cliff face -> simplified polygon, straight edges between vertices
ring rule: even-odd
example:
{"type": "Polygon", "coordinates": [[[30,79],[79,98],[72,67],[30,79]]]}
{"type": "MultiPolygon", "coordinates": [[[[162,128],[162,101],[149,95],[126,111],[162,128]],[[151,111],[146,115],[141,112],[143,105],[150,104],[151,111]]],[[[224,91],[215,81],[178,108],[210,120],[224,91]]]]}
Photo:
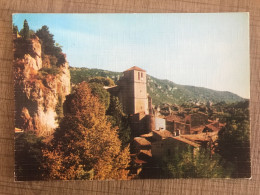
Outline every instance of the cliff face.
{"type": "Polygon", "coordinates": [[[14,39],[14,72],[15,78],[14,82],[15,86],[15,126],[24,130],[25,131],[33,130],[40,136],[45,136],[50,135],[57,126],[57,118],[61,111],[63,101],[65,100],[65,96],[70,93],[70,75],[69,66],[67,61],[55,68],[56,73],[43,71],[42,72],[43,62],[41,55],[41,44],[39,39],[35,36],[34,38],[28,40],[24,40],[20,38],[14,39]]]}

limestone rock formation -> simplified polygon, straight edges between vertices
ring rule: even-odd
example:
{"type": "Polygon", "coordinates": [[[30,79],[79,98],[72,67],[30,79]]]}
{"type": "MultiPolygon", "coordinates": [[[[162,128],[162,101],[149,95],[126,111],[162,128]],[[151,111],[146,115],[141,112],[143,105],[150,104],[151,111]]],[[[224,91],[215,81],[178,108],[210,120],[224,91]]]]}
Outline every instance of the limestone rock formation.
{"type": "Polygon", "coordinates": [[[37,135],[42,136],[50,135],[57,126],[57,106],[60,106],[65,99],[65,96],[70,93],[70,75],[69,66],[67,61],[56,68],[56,74],[41,71],[43,64],[40,39],[36,36],[28,40],[24,40],[21,38],[16,38],[14,41],[14,72],[15,102],[15,126],[24,130],[25,131],[35,131],[37,135]]]}

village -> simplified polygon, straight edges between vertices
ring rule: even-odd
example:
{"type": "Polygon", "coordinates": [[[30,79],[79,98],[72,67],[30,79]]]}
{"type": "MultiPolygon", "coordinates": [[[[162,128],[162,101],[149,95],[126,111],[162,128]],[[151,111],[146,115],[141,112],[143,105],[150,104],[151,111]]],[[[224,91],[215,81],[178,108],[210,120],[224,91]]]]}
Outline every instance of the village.
{"type": "Polygon", "coordinates": [[[137,164],[136,175],[146,167],[146,165],[151,166],[154,160],[160,160],[165,157],[169,157],[173,156],[175,152],[180,152],[185,148],[189,147],[195,152],[201,148],[209,149],[211,153],[214,153],[215,142],[218,137],[218,133],[225,124],[218,121],[218,119],[214,120],[209,120],[208,115],[196,108],[192,108],[185,112],[185,108],[180,114],[179,110],[173,112],[169,107],[165,106],[164,110],[160,110],[160,108],[153,105],[151,97],[147,94],[146,75],[146,71],[138,67],[135,66],[125,71],[123,77],[121,77],[116,86],[106,88],[111,94],[118,97],[123,106],[124,112],[130,116],[129,121],[133,140],[131,143],[131,152],[132,160],[137,164]]]}

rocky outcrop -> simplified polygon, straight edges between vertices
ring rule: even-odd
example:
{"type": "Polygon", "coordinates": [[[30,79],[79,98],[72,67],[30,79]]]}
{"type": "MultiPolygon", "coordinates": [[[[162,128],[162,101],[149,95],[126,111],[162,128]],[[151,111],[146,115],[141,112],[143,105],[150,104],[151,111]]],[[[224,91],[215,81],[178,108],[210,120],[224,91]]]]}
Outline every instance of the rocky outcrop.
{"type": "Polygon", "coordinates": [[[15,97],[15,126],[24,130],[25,131],[35,131],[40,136],[50,135],[57,126],[57,111],[59,105],[61,107],[66,95],[70,94],[70,74],[68,62],[66,61],[58,67],[52,67],[55,71],[55,73],[46,71],[42,71],[43,63],[41,51],[41,44],[39,38],[35,36],[32,39],[26,40],[17,37],[14,41],[14,53],[15,97]]]}

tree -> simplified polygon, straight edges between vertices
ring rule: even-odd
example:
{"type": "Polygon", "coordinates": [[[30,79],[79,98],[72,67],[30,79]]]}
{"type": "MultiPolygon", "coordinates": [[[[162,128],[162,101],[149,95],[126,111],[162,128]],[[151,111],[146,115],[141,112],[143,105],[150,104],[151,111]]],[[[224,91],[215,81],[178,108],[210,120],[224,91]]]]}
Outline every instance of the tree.
{"type": "Polygon", "coordinates": [[[66,180],[73,179],[127,179],[128,172],[127,169],[129,162],[129,148],[127,147],[121,150],[121,143],[118,137],[116,129],[111,127],[105,114],[105,107],[99,102],[98,98],[91,94],[91,90],[87,83],[83,82],[76,88],[74,93],[67,96],[64,105],[64,116],[60,123],[58,128],[53,135],[53,139],[50,144],[48,149],[43,151],[46,162],[44,166],[48,171],[47,177],[51,179],[62,179],[66,180]]]}
{"type": "Polygon", "coordinates": [[[113,80],[109,78],[102,77],[98,76],[100,77],[94,77],[90,78],[88,82],[91,83],[98,83],[104,86],[114,86],[115,84],[113,80]]]}
{"type": "Polygon", "coordinates": [[[16,180],[24,181],[35,180],[39,180],[43,179],[42,176],[44,172],[44,170],[42,166],[42,162],[43,158],[42,149],[46,146],[43,142],[43,138],[41,137],[37,137],[33,132],[29,131],[24,133],[16,135],[15,140],[15,172],[16,180]]]}
{"type": "Polygon", "coordinates": [[[56,60],[52,60],[57,62],[54,63],[56,64],[51,64],[58,66],[62,64],[66,61],[65,58],[65,54],[62,53],[62,46],[58,45],[60,44],[55,43],[55,41],[53,38],[53,34],[50,33],[49,30],[48,26],[44,25],[43,27],[36,32],[36,34],[40,39],[42,42],[42,53],[43,59],[45,55],[55,56],[56,60]]]}
{"type": "Polygon", "coordinates": [[[42,28],[36,31],[36,34],[42,42],[42,52],[47,55],[52,55],[54,51],[54,46],[55,42],[53,38],[53,36],[49,31],[49,30],[48,26],[44,25],[43,27],[42,25],[42,28]]]}
{"type": "Polygon", "coordinates": [[[227,109],[229,113],[229,118],[226,119],[226,126],[220,130],[218,136],[216,152],[217,152],[225,159],[227,163],[226,163],[225,167],[230,167],[230,164],[233,168],[232,177],[245,177],[247,178],[251,176],[250,163],[250,138],[249,111],[248,113],[249,101],[244,101],[246,102],[241,102],[234,104],[229,105],[227,109]]]}
{"type": "Polygon", "coordinates": [[[30,35],[30,31],[28,23],[26,19],[24,20],[23,29],[21,29],[20,33],[23,39],[27,40],[28,38],[29,40],[30,35]]]}
{"type": "Polygon", "coordinates": [[[15,36],[18,32],[18,27],[17,26],[13,24],[13,34],[15,34],[15,36]]]}
{"type": "Polygon", "coordinates": [[[107,113],[109,120],[113,127],[117,127],[118,129],[119,139],[120,139],[122,143],[122,147],[126,147],[130,142],[131,135],[131,131],[130,127],[128,123],[128,118],[123,111],[123,109],[118,97],[112,96],[111,95],[110,101],[110,105],[107,111],[107,113]]]}
{"type": "Polygon", "coordinates": [[[226,126],[219,132],[218,145],[217,150],[216,150],[227,162],[231,163],[234,168],[233,172],[232,177],[250,177],[250,153],[249,130],[249,123],[250,122],[246,121],[240,123],[236,123],[233,119],[233,121],[228,121],[226,126]]]}
{"type": "Polygon", "coordinates": [[[201,148],[199,151],[194,152],[191,148],[187,148],[181,152],[176,152],[174,156],[170,158],[163,158],[162,169],[165,178],[213,178],[228,177],[230,173],[229,172],[225,172],[222,166],[221,160],[220,156],[216,154],[212,155],[209,151],[201,148]]]}
{"type": "Polygon", "coordinates": [[[89,83],[89,88],[90,86],[93,95],[99,97],[97,98],[101,101],[99,102],[104,105],[106,110],[107,110],[110,104],[110,93],[106,90],[104,89],[102,84],[91,82],[93,83],[89,83]]]}

